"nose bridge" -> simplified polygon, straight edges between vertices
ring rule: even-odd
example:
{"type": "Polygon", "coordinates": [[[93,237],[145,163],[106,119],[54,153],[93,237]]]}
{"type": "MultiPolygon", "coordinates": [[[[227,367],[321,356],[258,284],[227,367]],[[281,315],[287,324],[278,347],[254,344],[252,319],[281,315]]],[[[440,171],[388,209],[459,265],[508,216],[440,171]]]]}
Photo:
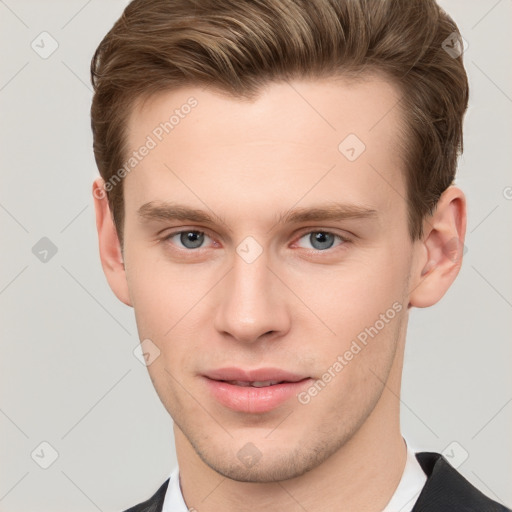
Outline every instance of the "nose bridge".
{"type": "Polygon", "coordinates": [[[216,317],[216,327],[219,332],[227,333],[240,341],[248,342],[255,341],[263,335],[271,332],[275,334],[287,329],[289,320],[285,303],[285,295],[277,290],[279,286],[274,275],[269,269],[269,254],[254,240],[249,237],[237,246],[233,261],[233,267],[224,280],[216,317]]]}

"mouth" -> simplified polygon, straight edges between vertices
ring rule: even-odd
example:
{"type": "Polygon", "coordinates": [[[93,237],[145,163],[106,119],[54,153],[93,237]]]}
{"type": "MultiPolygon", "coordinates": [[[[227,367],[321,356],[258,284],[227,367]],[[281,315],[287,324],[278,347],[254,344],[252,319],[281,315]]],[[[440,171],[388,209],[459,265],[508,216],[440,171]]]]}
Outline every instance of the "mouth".
{"type": "Polygon", "coordinates": [[[297,374],[274,368],[263,368],[252,370],[246,370],[239,368],[224,368],[211,371],[202,376],[211,395],[218,403],[232,410],[253,414],[271,411],[289,400],[296,395],[312,381],[311,377],[297,374]]]}
{"type": "Polygon", "coordinates": [[[288,381],[273,381],[269,380],[265,381],[251,381],[253,382],[234,380],[230,380],[232,381],[220,381],[222,382],[226,382],[230,384],[245,387],[255,387],[259,388],[263,387],[272,386],[283,383],[288,381]]]}

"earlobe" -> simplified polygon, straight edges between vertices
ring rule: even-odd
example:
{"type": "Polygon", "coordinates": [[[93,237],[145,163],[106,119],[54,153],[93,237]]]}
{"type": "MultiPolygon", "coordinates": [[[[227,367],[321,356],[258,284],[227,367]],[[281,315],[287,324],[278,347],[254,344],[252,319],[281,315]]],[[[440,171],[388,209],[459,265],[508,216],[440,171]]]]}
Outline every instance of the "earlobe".
{"type": "Polygon", "coordinates": [[[460,271],[464,249],[464,243],[466,228],[466,200],[464,194],[458,187],[450,186],[440,197],[435,212],[424,221],[424,236],[416,250],[416,262],[411,280],[411,290],[409,298],[409,306],[422,308],[431,306],[439,301],[447,291],[460,271]]]}
{"type": "Polygon", "coordinates": [[[119,300],[127,305],[132,306],[127,282],[124,262],[117,232],[113,220],[108,202],[107,194],[104,189],[104,182],[102,178],[97,178],[93,184],[92,190],[96,215],[96,224],[98,235],[100,257],[102,266],[104,272],[110,287],[119,300]]]}

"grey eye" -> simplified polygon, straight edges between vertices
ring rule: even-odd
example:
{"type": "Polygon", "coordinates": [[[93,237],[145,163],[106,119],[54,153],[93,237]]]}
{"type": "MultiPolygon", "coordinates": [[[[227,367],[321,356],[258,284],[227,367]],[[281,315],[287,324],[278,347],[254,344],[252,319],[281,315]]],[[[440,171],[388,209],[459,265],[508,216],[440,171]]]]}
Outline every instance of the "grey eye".
{"type": "Polygon", "coordinates": [[[199,231],[184,231],[174,234],[172,238],[179,236],[179,241],[185,248],[190,249],[195,249],[200,247],[204,243],[205,234],[199,231]]]}
{"type": "Polygon", "coordinates": [[[312,246],[307,248],[312,248],[316,250],[320,250],[330,249],[334,244],[335,239],[337,238],[341,240],[341,237],[332,233],[327,232],[323,231],[313,231],[303,236],[300,240],[305,239],[312,246]]]}

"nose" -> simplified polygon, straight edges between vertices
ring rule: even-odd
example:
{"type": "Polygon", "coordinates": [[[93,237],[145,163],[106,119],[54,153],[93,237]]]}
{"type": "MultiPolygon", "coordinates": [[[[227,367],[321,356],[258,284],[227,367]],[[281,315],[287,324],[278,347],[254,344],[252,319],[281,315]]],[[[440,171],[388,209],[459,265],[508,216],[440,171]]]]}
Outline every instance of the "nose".
{"type": "Polygon", "coordinates": [[[269,269],[269,263],[265,250],[255,261],[249,262],[235,254],[232,270],[226,275],[217,291],[219,299],[219,304],[215,318],[215,327],[219,333],[225,336],[229,335],[236,340],[243,343],[254,343],[264,338],[268,340],[284,335],[290,328],[290,298],[285,286],[276,275],[274,269],[269,269]]]}

